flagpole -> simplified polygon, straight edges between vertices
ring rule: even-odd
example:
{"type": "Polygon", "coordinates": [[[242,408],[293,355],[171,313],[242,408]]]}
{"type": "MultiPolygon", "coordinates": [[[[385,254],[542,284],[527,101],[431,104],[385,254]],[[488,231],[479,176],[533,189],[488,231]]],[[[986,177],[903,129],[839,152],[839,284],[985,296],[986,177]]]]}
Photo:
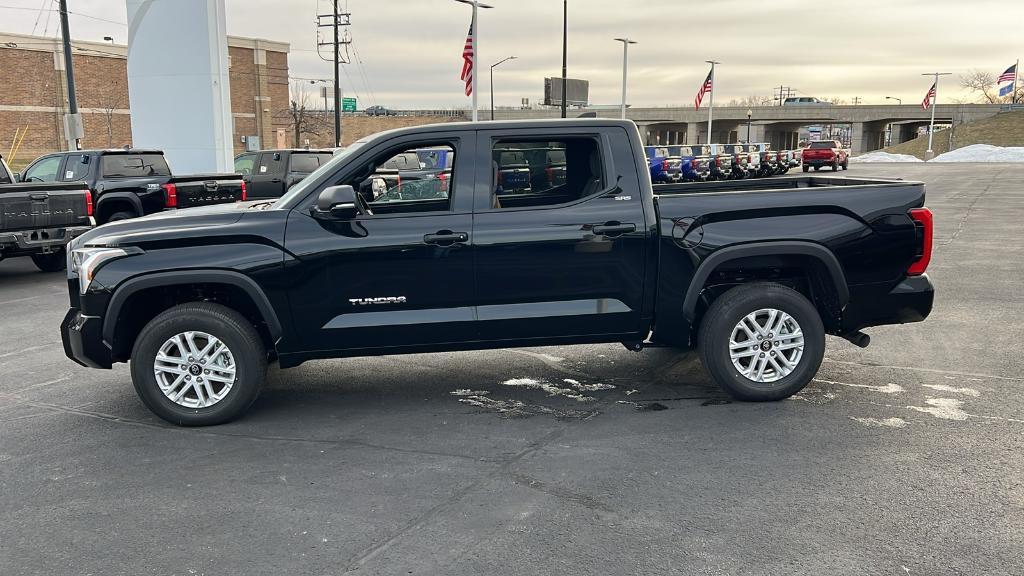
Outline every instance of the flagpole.
{"type": "Polygon", "coordinates": [[[930,160],[934,157],[933,144],[933,140],[935,117],[935,110],[937,105],[938,85],[938,80],[940,75],[949,75],[950,73],[936,72],[921,74],[927,76],[934,76],[934,84],[933,82],[934,93],[931,104],[931,116],[929,128],[929,134],[928,147],[926,151],[925,158],[926,160],[930,160]]]}
{"type": "Polygon", "coordinates": [[[479,34],[478,23],[478,8],[492,8],[493,6],[483,3],[477,0],[454,0],[458,2],[471,5],[472,9],[471,28],[472,32],[471,45],[473,56],[473,63],[471,81],[471,93],[472,121],[478,121],[478,99],[477,82],[479,69],[476,64],[480,61],[478,51],[478,38],[479,34]]]}
{"type": "Polygon", "coordinates": [[[1013,86],[1011,94],[1011,105],[1016,104],[1017,96],[1017,80],[1018,82],[1020,68],[1019,67],[1019,59],[1017,59],[1014,69],[1014,79],[1013,86]]]}
{"type": "Polygon", "coordinates": [[[711,144],[712,134],[713,105],[714,99],[714,94],[716,89],[715,78],[715,65],[721,63],[711,60],[707,61],[707,63],[711,64],[711,69],[710,73],[711,81],[711,88],[709,97],[707,139],[708,137],[707,144],[711,144]]]}

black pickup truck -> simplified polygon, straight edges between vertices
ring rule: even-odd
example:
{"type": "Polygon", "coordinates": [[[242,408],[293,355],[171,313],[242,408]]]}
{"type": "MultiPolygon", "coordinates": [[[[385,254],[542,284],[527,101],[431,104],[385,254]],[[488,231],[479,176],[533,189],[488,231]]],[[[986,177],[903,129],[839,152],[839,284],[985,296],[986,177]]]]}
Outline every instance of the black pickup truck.
{"type": "Polygon", "coordinates": [[[241,176],[236,174],[204,174],[173,176],[161,150],[137,149],[67,151],[45,155],[34,160],[21,175],[21,181],[43,183],[66,182],[83,184],[91,191],[95,206],[95,217],[98,224],[131,218],[172,209],[234,202],[246,199],[246,188],[241,176]]]}
{"type": "Polygon", "coordinates": [[[66,263],[65,245],[72,239],[88,231],[93,226],[91,194],[83,185],[71,183],[62,184],[56,183],[43,184],[19,183],[0,155],[0,260],[17,256],[30,256],[37,267],[42,271],[51,272],[62,270],[66,263]]]}
{"type": "Polygon", "coordinates": [[[278,149],[241,153],[234,158],[234,171],[242,175],[247,187],[248,197],[253,199],[264,198],[278,198],[292,186],[299,182],[333,157],[333,151],[328,149],[278,149]]]}
{"type": "Polygon", "coordinates": [[[71,307],[60,327],[66,354],[81,365],[102,368],[130,360],[133,383],[144,403],[160,417],[183,426],[221,423],[242,414],[256,398],[269,361],[286,368],[317,358],[620,341],[633,351],[649,346],[696,347],[712,379],[743,400],[777,400],[796,393],[812,379],[822,361],[827,333],[867,346],[864,327],[924,320],[932,308],[933,287],[925,272],[931,255],[932,221],[921,182],[811,177],[652,186],[638,129],[628,120],[576,119],[570,120],[439,124],[381,133],[354,144],[276,201],[211,207],[106,225],[75,240],[68,274],[71,307]],[[369,200],[356,192],[393,156],[426,147],[447,149],[453,155],[451,187],[428,198],[369,200]],[[492,151],[539,148],[560,153],[526,156],[538,163],[557,155],[565,180],[505,194],[499,186],[492,151]]]}

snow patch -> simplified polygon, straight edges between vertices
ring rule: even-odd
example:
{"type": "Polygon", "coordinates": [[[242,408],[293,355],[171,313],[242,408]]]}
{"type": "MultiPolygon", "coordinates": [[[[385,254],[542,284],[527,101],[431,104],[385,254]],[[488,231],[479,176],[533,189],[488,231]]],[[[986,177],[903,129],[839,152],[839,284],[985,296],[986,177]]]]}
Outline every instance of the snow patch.
{"type": "Polygon", "coordinates": [[[980,396],[980,392],[974,389],[966,387],[956,387],[947,385],[935,384],[923,384],[922,386],[936,390],[941,391],[962,394],[967,396],[978,397],[980,396]]]}
{"type": "Polygon", "coordinates": [[[588,402],[596,400],[594,397],[584,395],[572,389],[559,387],[542,380],[537,380],[530,378],[513,378],[501,383],[505,386],[522,387],[532,389],[538,389],[544,391],[550,396],[561,396],[581,402],[588,402]]]}
{"type": "Polygon", "coordinates": [[[968,419],[970,415],[961,409],[964,403],[962,400],[944,398],[932,398],[925,400],[929,407],[908,406],[908,408],[917,411],[930,414],[941,419],[964,421],[968,419]]]}
{"type": "Polygon", "coordinates": [[[490,392],[485,390],[460,389],[450,392],[451,395],[458,396],[485,396],[490,394],[490,392]]]}
{"type": "Polygon", "coordinates": [[[874,151],[858,156],[850,157],[850,162],[859,163],[879,163],[902,162],[922,162],[922,160],[914,156],[906,154],[895,154],[879,151],[874,151]]]}
{"type": "Polygon", "coordinates": [[[469,396],[471,397],[460,398],[459,402],[487,410],[496,412],[500,415],[508,418],[521,417],[527,417],[541,414],[548,415],[553,415],[560,418],[585,418],[591,415],[591,412],[579,410],[557,409],[545,406],[528,404],[517,400],[500,400],[484,396],[469,396]]]}
{"type": "Polygon", "coordinates": [[[1024,162],[1024,147],[1003,147],[984,144],[975,144],[967,146],[936,156],[931,162],[1024,162]]]}
{"type": "Polygon", "coordinates": [[[882,419],[867,417],[851,417],[849,418],[868,427],[879,427],[902,428],[907,426],[907,421],[897,417],[882,419]]]}
{"type": "Polygon", "coordinates": [[[888,394],[892,394],[904,392],[906,390],[901,386],[894,383],[889,383],[881,386],[849,383],[819,379],[814,379],[815,382],[852,387],[869,389],[878,392],[888,394]]]}
{"type": "Polygon", "coordinates": [[[576,380],[572,379],[563,379],[563,382],[582,392],[589,392],[614,389],[614,385],[600,383],[592,384],[583,384],[576,380]]]}

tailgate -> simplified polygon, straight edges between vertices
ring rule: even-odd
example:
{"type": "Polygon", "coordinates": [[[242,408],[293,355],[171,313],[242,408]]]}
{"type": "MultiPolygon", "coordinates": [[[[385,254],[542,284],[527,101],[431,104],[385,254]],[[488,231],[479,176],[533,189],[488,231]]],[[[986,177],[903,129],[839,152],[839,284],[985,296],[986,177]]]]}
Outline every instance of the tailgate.
{"type": "Polygon", "coordinates": [[[234,175],[219,175],[201,176],[174,177],[169,182],[175,185],[177,208],[185,208],[243,201],[243,182],[240,176],[234,175]]]}
{"type": "Polygon", "coordinates": [[[89,205],[88,192],[83,189],[50,189],[37,185],[29,184],[25,186],[15,184],[0,186],[0,231],[20,231],[47,228],[59,228],[89,225],[89,205]]]}
{"type": "Polygon", "coordinates": [[[803,153],[803,158],[808,159],[831,159],[834,155],[834,149],[805,149],[803,153]]]}

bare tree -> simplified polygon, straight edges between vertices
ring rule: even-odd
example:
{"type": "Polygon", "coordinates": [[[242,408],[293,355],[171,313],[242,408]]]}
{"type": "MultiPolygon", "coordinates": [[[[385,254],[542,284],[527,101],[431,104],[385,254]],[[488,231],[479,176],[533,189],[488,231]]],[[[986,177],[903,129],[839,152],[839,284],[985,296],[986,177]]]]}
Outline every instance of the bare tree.
{"type": "Polygon", "coordinates": [[[980,95],[976,98],[983,103],[997,103],[1001,101],[995,89],[996,85],[996,78],[992,73],[977,69],[972,69],[965,75],[960,75],[960,82],[962,87],[967,89],[974,93],[980,95]]]}
{"type": "Polygon", "coordinates": [[[826,100],[826,101],[834,105],[843,105],[848,104],[846,100],[840,97],[831,97],[826,100]]]}
{"type": "Polygon", "coordinates": [[[98,102],[107,131],[107,147],[110,148],[114,147],[113,140],[113,127],[115,114],[125,107],[125,101],[127,97],[127,88],[119,81],[115,81],[102,84],[99,95],[98,102]]]}
{"type": "Polygon", "coordinates": [[[750,95],[742,98],[730,100],[727,105],[734,107],[747,107],[768,106],[772,105],[773,100],[771,96],[757,95],[750,95]]]}
{"type": "Polygon", "coordinates": [[[310,94],[306,83],[299,81],[293,81],[290,86],[289,94],[290,100],[289,107],[286,112],[288,122],[293,134],[293,145],[299,148],[302,144],[303,136],[314,136],[319,135],[323,132],[325,125],[325,115],[323,111],[314,109],[310,102],[310,94]]]}

